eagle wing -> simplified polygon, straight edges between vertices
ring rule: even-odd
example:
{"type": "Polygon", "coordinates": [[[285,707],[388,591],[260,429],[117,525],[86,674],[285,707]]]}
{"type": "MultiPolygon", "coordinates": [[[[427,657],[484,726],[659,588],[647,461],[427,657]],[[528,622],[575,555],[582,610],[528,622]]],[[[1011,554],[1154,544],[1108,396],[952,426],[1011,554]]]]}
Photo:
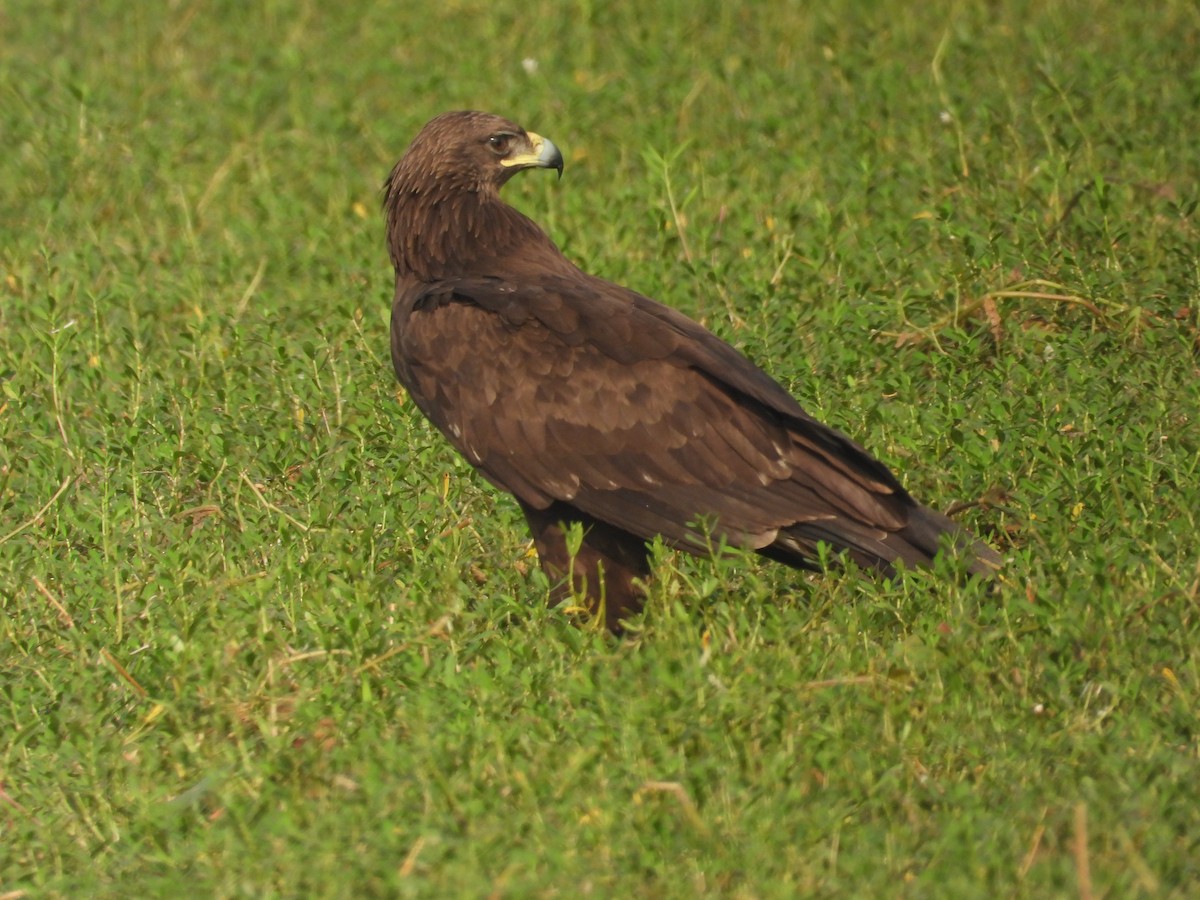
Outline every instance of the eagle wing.
{"type": "MultiPolygon", "coordinates": [[[[809,417],[787,392],[729,345],[683,315],[624,288],[578,272],[576,277],[554,274],[536,280],[480,276],[446,279],[397,298],[393,313],[392,348],[397,371],[417,404],[463,455],[494,484],[539,510],[561,501],[644,539],[660,534],[673,545],[703,552],[711,534],[757,550],[778,543],[781,530],[868,548],[906,526],[913,503],[888,470],[847,437],[809,417]]],[[[803,540],[801,550],[810,551],[815,540],[803,540]]]]}

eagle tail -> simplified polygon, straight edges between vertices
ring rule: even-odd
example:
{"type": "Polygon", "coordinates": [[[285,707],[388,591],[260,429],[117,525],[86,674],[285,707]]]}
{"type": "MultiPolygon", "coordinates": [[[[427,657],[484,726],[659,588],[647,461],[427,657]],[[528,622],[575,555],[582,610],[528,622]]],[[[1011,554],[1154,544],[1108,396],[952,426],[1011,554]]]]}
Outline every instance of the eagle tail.
{"type": "Polygon", "coordinates": [[[933,510],[915,504],[908,511],[908,522],[896,531],[885,531],[845,517],[798,523],[780,531],[775,543],[760,551],[764,556],[794,566],[810,568],[818,555],[817,545],[822,542],[848,554],[860,567],[878,569],[892,575],[898,562],[909,568],[929,566],[939,552],[947,551],[966,560],[965,570],[971,575],[984,578],[993,578],[1002,564],[1002,558],[994,549],[971,535],[967,530],[944,515],[933,510]]]}

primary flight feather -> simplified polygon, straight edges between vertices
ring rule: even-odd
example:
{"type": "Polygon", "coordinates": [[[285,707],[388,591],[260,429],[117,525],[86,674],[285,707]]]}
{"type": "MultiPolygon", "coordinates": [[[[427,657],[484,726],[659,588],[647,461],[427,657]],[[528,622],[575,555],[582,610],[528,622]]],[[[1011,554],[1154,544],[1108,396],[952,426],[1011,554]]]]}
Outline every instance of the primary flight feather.
{"type": "Polygon", "coordinates": [[[422,412],[491,483],[515,496],[529,523],[541,562],[560,595],[572,590],[585,596],[613,629],[642,603],[641,583],[650,575],[647,542],[659,534],[671,547],[706,554],[714,536],[796,567],[812,567],[821,541],[849,554],[859,565],[890,571],[898,560],[909,566],[929,564],[948,534],[974,574],[990,575],[1001,563],[998,554],[944,516],[915,502],[890,471],[851,439],[810,417],[784,389],[740,353],[685,315],[621,286],[587,274],[570,262],[535,223],[499,199],[499,189],[515,172],[532,167],[563,169],[562,156],[552,142],[496,115],[452,111],[427,123],[387,178],[384,201],[388,246],[396,277],[390,346],[396,374],[422,412]],[[564,530],[574,522],[583,525],[583,543],[572,563],[564,530]]]}

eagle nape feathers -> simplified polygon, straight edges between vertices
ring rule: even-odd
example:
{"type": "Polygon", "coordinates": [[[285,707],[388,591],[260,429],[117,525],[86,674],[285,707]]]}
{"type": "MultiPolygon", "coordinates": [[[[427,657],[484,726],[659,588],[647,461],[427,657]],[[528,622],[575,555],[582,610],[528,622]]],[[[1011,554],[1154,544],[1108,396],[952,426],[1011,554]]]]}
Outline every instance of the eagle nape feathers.
{"type": "Polygon", "coordinates": [[[500,199],[500,187],[523,168],[563,168],[563,157],[552,142],[501,117],[479,112],[451,112],[436,117],[423,127],[384,184],[387,240],[396,282],[391,322],[391,351],[396,374],[420,410],[491,484],[515,496],[529,524],[541,562],[559,596],[582,594],[613,630],[643,603],[642,585],[650,574],[647,542],[660,535],[667,545],[695,554],[708,553],[714,538],[796,567],[813,567],[823,541],[864,567],[882,570],[926,565],[945,547],[963,557],[967,572],[989,578],[1000,566],[1001,556],[947,517],[915,502],[891,471],[850,438],[810,417],[791,395],[739,352],[685,315],[626,288],[586,273],[570,262],[536,224],[500,199]],[[582,544],[573,560],[568,553],[567,530],[575,522],[583,526],[582,544]]]}

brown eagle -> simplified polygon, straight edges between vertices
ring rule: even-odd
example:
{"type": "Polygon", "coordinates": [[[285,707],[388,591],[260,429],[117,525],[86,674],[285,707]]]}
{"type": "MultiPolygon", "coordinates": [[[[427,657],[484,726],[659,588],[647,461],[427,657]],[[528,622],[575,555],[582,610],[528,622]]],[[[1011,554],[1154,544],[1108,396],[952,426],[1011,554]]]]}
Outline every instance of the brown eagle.
{"type": "Polygon", "coordinates": [[[908,566],[927,564],[946,542],[968,557],[968,571],[986,576],[1000,565],[1000,556],[946,517],[916,503],[887,468],[845,435],[811,418],[784,389],[734,348],[676,310],[578,269],[534,222],[499,199],[500,187],[523,168],[563,168],[563,157],[551,141],[495,115],[471,111],[443,113],[425,125],[385,181],[387,241],[397,280],[390,329],[395,373],[421,411],[491,483],[515,496],[530,526],[541,563],[556,588],[555,597],[582,593],[613,630],[643,603],[641,581],[649,577],[648,542],[659,534],[669,546],[703,555],[720,539],[795,567],[813,567],[823,541],[860,564],[890,572],[897,560],[908,566]],[[568,552],[567,527],[582,525],[582,544],[574,558],[568,552]]]}

